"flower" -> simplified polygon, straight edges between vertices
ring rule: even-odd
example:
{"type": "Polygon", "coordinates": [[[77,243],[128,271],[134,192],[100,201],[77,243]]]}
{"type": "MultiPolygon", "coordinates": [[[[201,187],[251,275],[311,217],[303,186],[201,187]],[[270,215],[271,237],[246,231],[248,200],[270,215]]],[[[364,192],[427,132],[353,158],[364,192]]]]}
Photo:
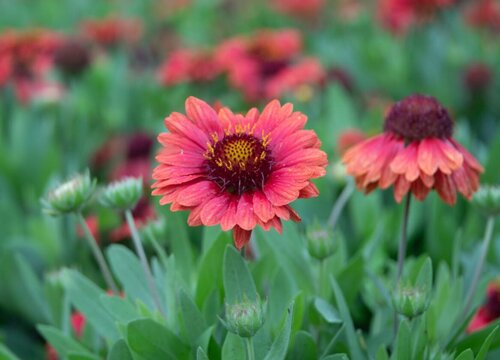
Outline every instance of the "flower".
{"type": "Polygon", "coordinates": [[[488,286],[487,291],[487,296],[486,300],[483,305],[479,308],[473,317],[467,328],[467,332],[472,332],[477,331],[487,326],[491,322],[499,318],[500,318],[500,280],[492,281],[488,286]]]}
{"type": "Polygon", "coordinates": [[[463,76],[463,83],[465,87],[471,94],[484,93],[484,91],[488,89],[493,80],[493,75],[492,70],[489,65],[479,62],[475,62],[468,65],[465,70],[463,76]]]}
{"type": "Polygon", "coordinates": [[[379,187],[384,190],[394,184],[394,197],[398,203],[410,191],[419,200],[423,200],[431,190],[435,189],[441,198],[450,205],[455,203],[457,190],[465,197],[470,200],[473,194],[479,188],[479,174],[484,170],[476,159],[452,137],[453,123],[447,110],[433,97],[421,95],[412,95],[401,100],[392,107],[385,120],[384,133],[367,139],[347,151],[342,159],[348,173],[354,177],[358,188],[368,193],[379,187]]]}
{"type": "Polygon", "coordinates": [[[468,24],[474,27],[483,28],[489,29],[496,32],[500,31],[500,4],[494,0],[477,0],[470,3],[465,12],[465,19],[468,24]]]}
{"type": "Polygon", "coordinates": [[[262,30],[248,37],[237,37],[229,39],[222,43],[216,51],[216,58],[223,70],[227,71],[230,84],[237,89],[241,90],[248,101],[256,101],[264,99],[271,99],[282,96],[286,92],[292,91],[303,85],[314,85],[320,83],[324,77],[323,69],[317,60],[312,58],[301,58],[302,46],[302,37],[298,31],[289,29],[275,31],[267,30],[262,30]]]}
{"type": "Polygon", "coordinates": [[[300,18],[314,18],[323,8],[325,4],[325,0],[273,0],[271,3],[274,8],[281,13],[289,15],[300,18]]]}
{"type": "Polygon", "coordinates": [[[163,147],[157,158],[159,165],[153,170],[154,188],[153,195],[161,195],[160,205],[171,204],[171,211],[192,210],[187,221],[190,226],[204,225],[209,226],[219,224],[224,231],[232,229],[235,246],[240,249],[249,241],[252,230],[259,224],[266,231],[273,227],[280,233],[282,229],[281,220],[300,221],[300,216],[288,205],[296,199],[318,196],[318,189],[309,179],[324,176],[327,163],[326,154],[319,149],[321,144],[313,130],[303,130],[307,117],[301,113],[293,111],[293,104],[280,105],[277,100],[271,101],[259,115],[258,109],[251,109],[246,115],[234,114],[229,108],[222,108],[218,114],[206,103],[190,96],[186,101],[186,116],[175,112],[164,120],[169,132],[160,134],[158,138],[163,147]]]}
{"type": "Polygon", "coordinates": [[[84,72],[86,68],[90,65],[91,59],[91,54],[85,43],[81,39],[68,37],[62,43],[54,53],[54,63],[66,76],[77,76],[84,72]]]}
{"type": "Polygon", "coordinates": [[[345,129],[339,136],[337,142],[337,150],[340,155],[344,155],[347,151],[349,149],[355,145],[365,140],[367,137],[365,133],[359,130],[355,129],[345,129]]]}
{"type": "Polygon", "coordinates": [[[112,47],[121,44],[132,44],[137,42],[142,35],[142,24],[140,20],[133,18],[125,19],[127,18],[109,17],[104,19],[86,20],[81,25],[81,31],[83,36],[103,47],[112,47]]]}
{"type": "Polygon", "coordinates": [[[215,60],[212,53],[208,51],[196,49],[182,49],[172,52],[170,55],[160,67],[158,76],[160,83],[167,86],[185,82],[206,82],[215,79],[221,72],[221,67],[215,60]]]}

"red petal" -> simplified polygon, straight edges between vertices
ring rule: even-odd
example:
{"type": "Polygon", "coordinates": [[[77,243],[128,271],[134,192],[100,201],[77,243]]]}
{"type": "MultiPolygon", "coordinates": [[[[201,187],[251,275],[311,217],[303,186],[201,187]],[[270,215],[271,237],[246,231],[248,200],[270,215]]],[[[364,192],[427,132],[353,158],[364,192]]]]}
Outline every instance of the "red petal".
{"type": "Polygon", "coordinates": [[[251,234],[252,230],[245,230],[236,225],[233,229],[233,240],[236,248],[239,250],[244,246],[250,241],[251,234]]]}

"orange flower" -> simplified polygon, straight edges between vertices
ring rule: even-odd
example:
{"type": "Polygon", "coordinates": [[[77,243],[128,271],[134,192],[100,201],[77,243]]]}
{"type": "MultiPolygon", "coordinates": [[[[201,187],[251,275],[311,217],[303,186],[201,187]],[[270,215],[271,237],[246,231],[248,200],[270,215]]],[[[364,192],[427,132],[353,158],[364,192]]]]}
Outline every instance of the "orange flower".
{"type": "Polygon", "coordinates": [[[303,130],[307,117],[301,113],[293,111],[292,103],[282,106],[275,100],[269,103],[261,114],[254,108],[245,115],[232,113],[230,109],[224,107],[217,113],[206,103],[192,96],[186,100],[186,116],[179,113],[173,113],[164,120],[169,132],[160,134],[158,140],[164,147],[156,158],[160,164],[154,169],[153,176],[155,180],[153,195],[161,195],[160,205],[171,204],[171,211],[191,210],[188,220],[190,226],[206,225],[210,226],[219,224],[224,231],[233,229],[233,236],[236,247],[241,248],[249,241],[252,230],[259,224],[267,231],[272,227],[281,232],[281,220],[300,221],[300,216],[288,205],[296,199],[318,196],[318,190],[310,179],[324,176],[327,163],[326,154],[320,150],[320,142],[313,130],[303,130]]]}
{"type": "Polygon", "coordinates": [[[210,81],[216,78],[221,72],[221,68],[214,58],[211,52],[202,50],[190,49],[183,49],[172,52],[168,58],[160,67],[158,78],[163,85],[171,85],[186,82],[201,82],[210,81]]]}
{"type": "Polygon", "coordinates": [[[455,204],[457,189],[465,198],[470,199],[479,186],[479,174],[484,170],[473,156],[452,138],[453,123],[446,109],[442,107],[435,98],[421,95],[414,95],[403,99],[392,107],[385,120],[384,133],[365,140],[347,151],[342,160],[346,166],[347,173],[354,176],[358,187],[368,193],[377,188],[385,189],[394,184],[394,197],[398,203],[410,191],[419,200],[423,200],[432,189],[436,190],[441,198],[448,204],[455,204]]]}

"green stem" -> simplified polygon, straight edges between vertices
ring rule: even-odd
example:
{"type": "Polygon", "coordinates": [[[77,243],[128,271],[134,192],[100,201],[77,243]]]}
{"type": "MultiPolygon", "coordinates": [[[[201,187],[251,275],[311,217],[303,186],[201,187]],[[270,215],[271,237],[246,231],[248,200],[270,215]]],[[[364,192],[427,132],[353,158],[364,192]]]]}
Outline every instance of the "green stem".
{"type": "Polygon", "coordinates": [[[255,355],[254,350],[253,341],[252,337],[246,337],[245,339],[247,358],[247,360],[255,360],[255,355]]]}
{"type": "Polygon", "coordinates": [[[144,249],[135,224],[132,214],[130,210],[126,210],[125,213],[126,220],[129,227],[134,245],[136,252],[139,257],[145,276],[148,287],[154,302],[157,308],[164,317],[166,316],[162,303],[161,303],[159,294],[154,282],[152,274],[145,254],[144,249]]]}
{"type": "Polygon", "coordinates": [[[407,243],[407,231],[409,215],[409,211],[411,199],[411,194],[410,191],[407,195],[404,210],[402,229],[399,245],[398,254],[398,261],[396,283],[396,289],[397,287],[403,272],[406,253],[407,243]]]}
{"type": "Polygon", "coordinates": [[[489,215],[487,222],[484,236],[482,242],[482,246],[479,260],[476,266],[474,276],[466,298],[465,305],[462,318],[466,318],[471,307],[477,286],[478,285],[482,269],[483,268],[487,253],[491,241],[494,225],[494,217],[489,215]]]}
{"type": "Polygon", "coordinates": [[[118,288],[111,274],[111,272],[101,251],[84,218],[81,212],[76,213],[79,222],[84,232],[85,236],[97,263],[103,276],[107,286],[114,294],[118,294],[118,288]]]}
{"type": "Polygon", "coordinates": [[[331,212],[329,216],[327,224],[330,228],[334,229],[342,211],[350,197],[353,193],[355,188],[353,181],[348,181],[346,185],[339,196],[335,202],[331,212]]]}
{"type": "Polygon", "coordinates": [[[327,282],[326,277],[327,270],[326,268],[327,264],[325,259],[320,260],[319,277],[319,295],[326,300],[327,294],[327,286],[325,286],[327,282]]]}

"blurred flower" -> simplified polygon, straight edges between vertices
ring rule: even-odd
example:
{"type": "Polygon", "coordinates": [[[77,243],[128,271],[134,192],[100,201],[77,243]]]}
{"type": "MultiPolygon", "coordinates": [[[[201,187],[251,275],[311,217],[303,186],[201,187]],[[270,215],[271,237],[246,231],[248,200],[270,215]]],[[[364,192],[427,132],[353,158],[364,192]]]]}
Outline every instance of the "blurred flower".
{"type": "Polygon", "coordinates": [[[103,19],[85,20],[81,25],[81,31],[83,36],[103,47],[107,48],[117,46],[123,44],[134,44],[142,37],[142,24],[139,19],[129,18],[108,17],[103,19]]]}
{"type": "Polygon", "coordinates": [[[72,328],[75,334],[78,338],[82,336],[83,335],[83,331],[86,323],[86,320],[83,314],[77,311],[72,313],[71,318],[71,322],[72,328]]]}
{"type": "Polygon", "coordinates": [[[240,89],[249,101],[255,101],[263,99],[270,99],[281,96],[286,92],[291,92],[302,85],[309,84],[314,85],[320,83],[324,76],[322,67],[317,60],[311,58],[301,59],[299,56],[302,50],[302,39],[300,33],[295,30],[286,29],[276,31],[262,30],[249,37],[238,37],[227,40],[220,45],[216,52],[217,60],[228,74],[229,81],[235,88],[240,89]]]}
{"type": "MultiPolygon", "coordinates": [[[[133,218],[137,229],[140,229],[146,225],[151,221],[156,220],[156,214],[153,207],[151,206],[150,201],[146,197],[142,197],[132,211],[133,218]]],[[[110,233],[109,237],[111,242],[118,242],[122,241],[131,237],[131,233],[128,225],[125,221],[110,233]]]]}
{"type": "Polygon", "coordinates": [[[248,300],[248,299],[236,304],[226,304],[226,320],[222,322],[226,326],[227,330],[241,337],[252,337],[261,328],[264,323],[264,315],[265,311],[264,306],[258,297],[255,301],[248,300]]]}
{"type": "Polygon", "coordinates": [[[143,182],[141,178],[127,177],[123,179],[112,183],[105,187],[101,193],[99,199],[102,205],[111,208],[124,211],[134,208],[141,197],[142,193],[143,182]]]}
{"type": "Polygon", "coordinates": [[[59,102],[63,97],[65,93],[65,89],[61,84],[53,82],[25,80],[23,79],[14,83],[14,89],[17,99],[24,104],[31,102],[35,102],[49,104],[59,102]]]}
{"type": "Polygon", "coordinates": [[[399,34],[405,33],[409,27],[416,23],[420,23],[431,19],[435,14],[438,11],[453,4],[456,0],[379,0],[378,5],[378,16],[383,26],[387,29],[394,33],[399,34]]]}
{"type": "Polygon", "coordinates": [[[308,19],[316,17],[325,6],[325,0],[271,0],[271,6],[280,12],[284,14],[289,15],[300,18],[308,18],[308,19]]]}
{"type": "Polygon", "coordinates": [[[500,214],[500,186],[488,186],[481,186],[472,199],[474,204],[483,212],[488,216],[495,216],[500,214]]]}
{"type": "Polygon", "coordinates": [[[484,92],[489,86],[492,83],[493,77],[492,71],[489,65],[480,62],[476,62],[468,65],[465,70],[463,76],[463,82],[465,87],[471,94],[475,94],[484,92]]]}
{"type": "Polygon", "coordinates": [[[86,43],[81,40],[82,39],[67,37],[56,50],[54,54],[54,62],[57,68],[59,68],[66,76],[77,76],[87,69],[91,61],[91,55],[86,43]]]}
{"type": "Polygon", "coordinates": [[[87,204],[93,194],[95,189],[96,181],[91,178],[88,171],[83,174],[78,174],[71,179],[63,183],[50,192],[47,197],[41,200],[44,212],[49,215],[56,216],[68,213],[81,211],[87,204]]]}
{"type": "Polygon", "coordinates": [[[340,134],[338,138],[337,145],[337,151],[340,155],[340,156],[344,155],[346,151],[350,148],[366,139],[368,137],[362,131],[355,129],[347,129],[340,134]]]}
{"type": "Polygon", "coordinates": [[[267,231],[272,227],[281,232],[281,219],[300,221],[298,214],[288,204],[297,199],[318,196],[318,190],[309,179],[324,176],[327,163],[326,154],[319,149],[320,142],[313,130],[302,130],[308,118],[300,112],[293,112],[292,104],[281,105],[276,100],[269,103],[260,115],[256,109],[252,109],[246,114],[233,114],[229,108],[222,108],[218,114],[206,103],[191,96],[186,102],[186,116],[175,112],[164,120],[169,132],[160,134],[158,138],[163,147],[157,158],[160,164],[154,169],[153,176],[155,180],[153,195],[161,195],[160,205],[171,204],[171,211],[192,210],[187,221],[190,226],[204,225],[209,226],[220,224],[224,232],[233,228],[233,236],[236,247],[241,248],[249,241],[252,229],[259,225],[267,231]]]}
{"type": "Polygon", "coordinates": [[[483,304],[477,311],[473,317],[467,328],[467,332],[472,332],[477,331],[485,327],[490,323],[499,318],[500,318],[500,282],[497,280],[492,282],[488,285],[487,292],[487,296],[486,300],[483,304]]]}
{"type": "Polygon", "coordinates": [[[348,150],[342,158],[348,173],[354,177],[358,188],[368,193],[379,187],[384,190],[394,184],[394,197],[398,203],[406,195],[410,190],[418,200],[423,200],[431,190],[435,189],[441,198],[448,204],[455,204],[457,190],[470,200],[479,186],[479,174],[484,170],[476,159],[456,141],[452,137],[453,123],[447,111],[435,98],[422,95],[413,95],[403,99],[394,105],[385,119],[384,133],[368,139],[348,150]]]}
{"type": "Polygon", "coordinates": [[[160,83],[167,86],[185,82],[207,82],[212,80],[221,74],[221,67],[215,60],[212,53],[210,51],[195,49],[183,49],[172,52],[160,67],[158,75],[160,83]]]}
{"type": "Polygon", "coordinates": [[[500,2],[493,0],[474,0],[476,1],[471,1],[464,12],[466,21],[470,25],[475,27],[488,29],[496,32],[500,32],[500,2]]]}

